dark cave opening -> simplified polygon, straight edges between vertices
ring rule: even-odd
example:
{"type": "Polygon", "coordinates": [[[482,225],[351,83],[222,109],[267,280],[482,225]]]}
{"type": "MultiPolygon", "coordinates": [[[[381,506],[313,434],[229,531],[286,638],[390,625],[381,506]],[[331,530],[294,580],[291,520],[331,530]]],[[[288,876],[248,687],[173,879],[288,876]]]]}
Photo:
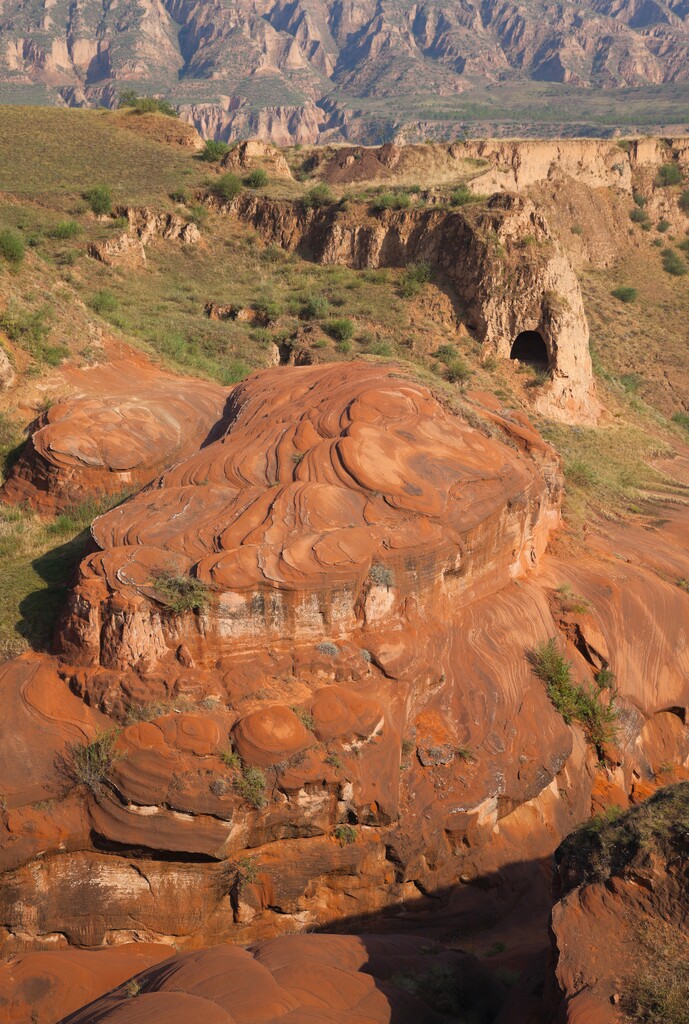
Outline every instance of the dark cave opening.
{"type": "Polygon", "coordinates": [[[528,363],[542,367],[547,367],[549,360],[547,349],[542,336],[538,331],[526,330],[518,334],[512,346],[510,354],[510,359],[518,359],[522,362],[528,363]]]}

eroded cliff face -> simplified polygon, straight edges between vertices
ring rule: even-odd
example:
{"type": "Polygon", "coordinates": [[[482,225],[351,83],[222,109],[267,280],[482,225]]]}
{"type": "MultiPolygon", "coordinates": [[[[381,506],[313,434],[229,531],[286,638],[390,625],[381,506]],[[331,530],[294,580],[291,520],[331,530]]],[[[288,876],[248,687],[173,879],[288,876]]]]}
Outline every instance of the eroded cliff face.
{"type": "Polygon", "coordinates": [[[689,881],[689,845],[686,832],[689,803],[689,783],[685,782],[662,789],[641,805],[616,818],[618,811],[570,836],[557,853],[557,883],[561,896],[553,910],[551,927],[556,980],[546,997],[553,1012],[559,1009],[558,1019],[569,1024],[608,1024],[613,1021],[640,1019],[651,1012],[656,1020],[671,1019],[669,1015],[685,1004],[687,961],[687,888],[689,881]]]}
{"type": "Polygon", "coordinates": [[[3,795],[0,921],[5,952],[151,940],[190,948],[214,942],[244,943],[318,925],[362,922],[386,909],[447,910],[434,927],[469,934],[547,885],[544,865],[558,841],[590,813],[592,799],[634,799],[667,762],[687,764],[689,741],[682,711],[689,703],[689,665],[684,633],[688,596],[667,574],[689,576],[682,507],[669,510],[651,554],[642,528],[592,535],[588,553],[570,561],[547,555],[546,543],[559,518],[559,461],[522,415],[476,397],[469,423],[394,368],[352,363],[263,371],[235,390],[219,436],[92,526],[96,551],[84,559],[59,632],[59,657],[28,654],[2,666],[0,688],[8,729],[0,754],[3,795]],[[590,687],[601,667],[617,673],[620,729],[603,753],[557,713],[527,660],[528,649],[557,635],[579,681],[590,687]],[[117,724],[121,729],[104,773],[76,786],[68,743],[85,743],[117,724]],[[184,611],[171,579],[197,581],[196,607],[184,611]]]}
{"type": "Polygon", "coordinates": [[[448,281],[463,321],[483,346],[484,354],[510,357],[515,339],[524,331],[538,332],[545,346],[550,378],[536,402],[537,412],[570,422],[595,422],[601,410],[595,394],[589,348],[589,333],[579,285],[569,262],[543,216],[527,197],[494,194],[483,209],[468,208],[455,212],[434,208],[383,212],[375,217],[360,209],[343,215],[336,206],[307,211],[298,205],[242,194],[231,206],[232,213],[287,251],[296,250],[322,263],[362,267],[404,266],[419,260],[429,261],[448,281]]]}

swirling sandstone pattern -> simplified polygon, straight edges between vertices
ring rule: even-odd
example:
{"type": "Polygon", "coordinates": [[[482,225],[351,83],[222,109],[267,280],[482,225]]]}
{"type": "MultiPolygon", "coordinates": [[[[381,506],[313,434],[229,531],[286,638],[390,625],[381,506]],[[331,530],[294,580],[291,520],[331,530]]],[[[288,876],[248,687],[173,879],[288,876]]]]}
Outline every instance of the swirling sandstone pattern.
{"type": "Polygon", "coordinates": [[[2,489],[2,499],[13,504],[26,502],[43,511],[59,511],[95,496],[116,495],[140,487],[168,465],[198,449],[222,415],[229,391],[211,383],[176,378],[133,357],[117,361],[72,373],[68,380],[74,394],[55,404],[41,417],[26,447],[2,489]]]}
{"type": "Polygon", "coordinates": [[[154,485],[94,523],[93,537],[101,550],[84,561],[65,630],[63,650],[71,657],[94,658],[111,667],[150,666],[184,641],[196,659],[239,646],[263,646],[267,640],[347,635],[360,626],[393,622],[409,599],[426,606],[441,600],[462,601],[495,590],[536,563],[558,518],[559,489],[555,456],[540,441],[533,445],[538,458],[526,458],[445,410],[424,387],[377,366],[354,362],[345,366],[278,368],[255,375],[232,393],[226,434],[162,476],[154,485]],[[155,601],[155,577],[164,571],[192,572],[213,594],[208,614],[175,621],[173,631],[155,601]]]}

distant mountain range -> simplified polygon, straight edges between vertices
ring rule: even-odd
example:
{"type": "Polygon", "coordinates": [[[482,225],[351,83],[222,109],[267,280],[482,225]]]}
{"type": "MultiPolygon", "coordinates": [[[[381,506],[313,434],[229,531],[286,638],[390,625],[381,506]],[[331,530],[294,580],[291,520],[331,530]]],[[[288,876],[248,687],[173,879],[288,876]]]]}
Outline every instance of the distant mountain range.
{"type": "Polygon", "coordinates": [[[0,101],[116,105],[119,89],[130,87],[168,97],[205,134],[227,139],[256,133],[283,143],[352,139],[376,143],[391,138],[437,137],[463,129],[502,133],[601,134],[620,128],[683,127],[689,96],[689,0],[590,0],[581,4],[551,0],[442,0],[414,3],[403,0],[55,0],[0,0],[0,101]]]}

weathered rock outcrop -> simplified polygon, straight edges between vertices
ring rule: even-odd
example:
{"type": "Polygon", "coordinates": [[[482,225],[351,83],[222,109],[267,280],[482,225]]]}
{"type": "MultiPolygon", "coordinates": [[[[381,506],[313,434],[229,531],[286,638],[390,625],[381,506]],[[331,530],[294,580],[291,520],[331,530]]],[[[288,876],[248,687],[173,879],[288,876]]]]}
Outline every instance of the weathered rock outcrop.
{"type": "Polygon", "coordinates": [[[351,637],[358,629],[393,626],[411,600],[423,615],[442,602],[461,604],[493,591],[536,564],[557,521],[560,488],[555,455],[533,435],[525,444],[535,458],[515,457],[504,444],[483,435],[443,409],[425,389],[375,365],[355,364],[263,371],[236,388],[229,403],[226,434],[166,474],[149,489],[93,525],[99,552],[85,562],[65,626],[63,648],[70,658],[122,669],[154,666],[159,656],[185,643],[195,659],[205,660],[239,647],[260,647],[288,635],[298,640],[351,637]],[[163,572],[186,573],[190,569],[212,597],[204,613],[170,621],[155,601],[155,578],[163,572]]]}
{"type": "Polygon", "coordinates": [[[537,401],[537,410],[554,418],[577,422],[594,422],[601,411],[595,395],[588,341],[589,333],[579,285],[568,260],[541,213],[528,198],[511,195],[494,195],[483,210],[468,206],[457,212],[434,208],[384,212],[375,217],[358,208],[354,213],[340,213],[336,205],[314,211],[302,209],[299,205],[242,195],[230,207],[239,218],[288,251],[297,250],[324,264],[343,264],[354,267],[404,266],[417,260],[427,260],[446,276],[459,302],[463,322],[483,345],[484,353],[509,358],[516,338],[523,331],[537,331],[545,346],[551,378],[537,401]]]}
{"type": "Polygon", "coordinates": [[[556,458],[520,414],[490,405],[472,408],[492,437],[439,406],[426,390],[389,367],[355,364],[264,371],[236,389],[219,437],[92,527],[99,550],[85,559],[60,632],[60,658],[26,655],[4,665],[0,678],[9,739],[0,747],[1,829],[0,937],[5,952],[139,941],[175,942],[182,948],[217,942],[247,943],[290,931],[369,918],[387,908],[405,908],[438,934],[476,929],[536,891],[541,906],[551,850],[606,792],[637,799],[660,771],[688,761],[689,651],[684,640],[688,595],[671,580],[689,575],[684,509],[669,507],[652,548],[641,526],[589,535],[589,552],[568,563],[542,553],[556,520],[560,481],[556,458]],[[590,687],[601,667],[617,674],[618,733],[603,771],[579,726],[567,726],[526,659],[528,649],[556,634],[572,663],[573,678],[590,687]],[[116,723],[122,727],[99,777],[78,775],[68,744],[84,744],[116,723]],[[572,607],[563,605],[560,587],[581,595],[572,607]],[[40,750],[26,774],[27,750],[40,750]]]}
{"type": "Polygon", "coordinates": [[[220,418],[229,392],[219,386],[191,379],[181,380],[137,359],[132,352],[130,358],[67,373],[72,396],[52,405],[38,420],[19,460],[15,463],[0,493],[4,501],[16,504],[26,502],[44,512],[68,509],[94,496],[127,494],[147,483],[165,467],[194,451],[205,441],[220,418]]]}
{"type": "Polygon", "coordinates": [[[662,789],[643,803],[615,820],[615,815],[586,825],[569,837],[556,853],[561,898],[553,909],[552,932],[558,989],[548,994],[552,1004],[560,1002],[559,1020],[572,1024],[603,1024],[628,1019],[624,1011],[634,1011],[640,1003],[645,1016],[652,1012],[656,1020],[665,1020],[671,1006],[685,1005],[688,967],[687,896],[689,889],[689,782],[662,789]]]}
{"type": "MultiPolygon", "coordinates": [[[[499,1004],[503,988],[474,958],[462,953],[445,951],[427,940],[390,935],[359,938],[329,935],[287,936],[245,950],[226,946],[174,955],[136,974],[116,989],[124,965],[135,961],[137,948],[130,945],[97,954],[66,952],[25,956],[0,969],[0,1001],[4,984],[15,979],[26,989],[40,990],[41,1023],[56,1024],[55,1005],[84,1010],[69,1017],[71,1024],[115,1020],[124,1024],[190,1024],[191,1020],[212,1024],[275,1024],[283,1020],[335,1024],[388,1024],[389,1020],[441,1024],[448,1009],[471,1013],[477,1008],[490,1009],[499,1004]],[[80,972],[81,992],[63,993],[58,971],[80,972]],[[89,985],[101,987],[107,977],[114,989],[86,1007],[89,985]]],[[[139,956],[140,966],[162,959],[157,947],[148,946],[139,956]]],[[[13,1023],[26,1002],[6,996],[13,1023]]]]}
{"type": "Polygon", "coordinates": [[[232,148],[221,161],[222,167],[227,170],[245,173],[259,167],[265,169],[271,178],[286,179],[291,179],[292,175],[287,161],[280,150],[257,139],[242,141],[232,148]]]}

